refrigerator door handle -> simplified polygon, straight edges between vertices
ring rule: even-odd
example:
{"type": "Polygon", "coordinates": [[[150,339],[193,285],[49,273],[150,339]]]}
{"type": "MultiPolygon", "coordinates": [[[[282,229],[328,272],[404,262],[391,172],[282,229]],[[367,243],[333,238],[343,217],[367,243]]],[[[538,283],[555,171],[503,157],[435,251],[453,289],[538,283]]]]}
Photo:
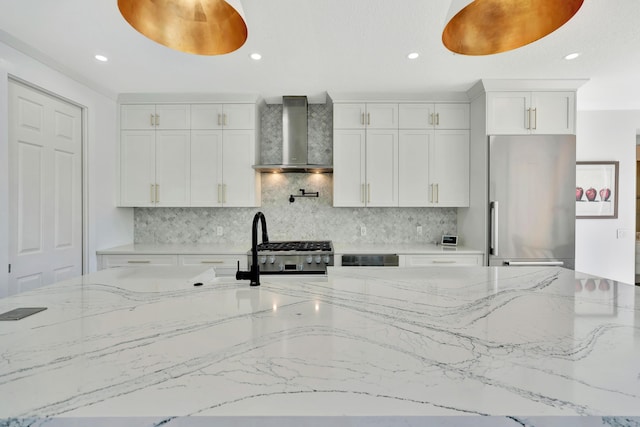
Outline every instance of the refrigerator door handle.
{"type": "Polygon", "coordinates": [[[505,261],[503,265],[512,266],[560,266],[560,267],[564,266],[564,261],[505,261]]]}
{"type": "Polygon", "coordinates": [[[490,231],[491,235],[490,254],[496,256],[498,255],[498,237],[499,215],[499,205],[498,201],[490,201],[491,217],[491,227],[490,231]]]}

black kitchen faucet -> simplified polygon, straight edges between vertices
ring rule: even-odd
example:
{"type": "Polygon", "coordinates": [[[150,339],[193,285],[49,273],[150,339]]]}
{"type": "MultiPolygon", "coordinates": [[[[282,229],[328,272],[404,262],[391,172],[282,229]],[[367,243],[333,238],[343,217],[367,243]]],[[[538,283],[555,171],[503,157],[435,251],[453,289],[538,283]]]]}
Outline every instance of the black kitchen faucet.
{"type": "Polygon", "coordinates": [[[261,212],[257,212],[254,216],[252,226],[252,245],[251,249],[252,255],[252,264],[249,271],[240,271],[239,266],[239,260],[238,263],[238,268],[236,274],[236,280],[250,280],[250,286],[260,286],[260,272],[258,262],[257,249],[258,245],[257,232],[258,220],[261,220],[262,239],[262,243],[269,243],[266,221],[264,214],[261,212]]]}

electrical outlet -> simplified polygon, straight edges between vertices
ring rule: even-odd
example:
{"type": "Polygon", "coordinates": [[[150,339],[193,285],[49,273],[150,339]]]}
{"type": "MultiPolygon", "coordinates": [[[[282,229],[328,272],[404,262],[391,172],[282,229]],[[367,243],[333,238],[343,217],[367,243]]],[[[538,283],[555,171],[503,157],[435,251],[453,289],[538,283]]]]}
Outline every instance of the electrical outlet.
{"type": "Polygon", "coordinates": [[[217,226],[217,228],[216,232],[217,236],[222,236],[224,234],[224,230],[222,226],[217,226]]]}
{"type": "Polygon", "coordinates": [[[423,228],[420,224],[416,229],[417,235],[423,235],[423,228]]]}
{"type": "Polygon", "coordinates": [[[361,226],[360,229],[361,236],[366,236],[366,228],[365,226],[361,226]]]}

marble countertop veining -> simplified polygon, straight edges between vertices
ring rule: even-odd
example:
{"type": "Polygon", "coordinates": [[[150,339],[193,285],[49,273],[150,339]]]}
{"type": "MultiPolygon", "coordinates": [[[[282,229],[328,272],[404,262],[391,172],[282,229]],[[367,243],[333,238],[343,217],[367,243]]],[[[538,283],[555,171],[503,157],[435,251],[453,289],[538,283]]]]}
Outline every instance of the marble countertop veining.
{"type": "Polygon", "coordinates": [[[199,267],[142,267],[105,270],[0,300],[0,312],[23,306],[45,306],[49,309],[18,321],[0,323],[0,426],[63,426],[89,419],[92,426],[203,426],[207,425],[262,426],[336,425],[343,426],[525,426],[546,427],[587,425],[640,426],[640,288],[559,268],[530,267],[331,268],[327,277],[262,276],[262,286],[252,288],[245,282],[215,276],[213,270],[199,267]]]}

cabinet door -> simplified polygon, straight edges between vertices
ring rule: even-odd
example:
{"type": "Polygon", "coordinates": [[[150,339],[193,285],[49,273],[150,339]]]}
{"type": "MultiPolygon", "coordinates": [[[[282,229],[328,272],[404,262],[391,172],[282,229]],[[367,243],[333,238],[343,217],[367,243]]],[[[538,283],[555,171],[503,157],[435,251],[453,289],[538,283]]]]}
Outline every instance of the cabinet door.
{"type": "Polygon", "coordinates": [[[156,131],[156,206],[189,206],[190,202],[190,131],[156,131]]]}
{"type": "Polygon", "coordinates": [[[223,117],[223,108],[222,104],[192,104],[191,109],[190,122],[192,130],[215,130],[222,129],[223,117]]]}
{"type": "Polygon", "coordinates": [[[365,125],[365,104],[334,104],[333,117],[333,124],[335,129],[364,129],[365,125]]]}
{"type": "Polygon", "coordinates": [[[399,104],[398,113],[398,121],[400,129],[429,129],[433,128],[433,123],[434,105],[429,103],[420,103],[416,104],[399,104]]]}
{"type": "Polygon", "coordinates": [[[223,107],[223,124],[225,129],[255,129],[256,124],[255,111],[255,104],[225,104],[223,107]]]}
{"type": "Polygon", "coordinates": [[[533,92],[531,104],[532,111],[531,126],[532,133],[541,134],[575,134],[575,92],[533,92]]]}
{"type": "Polygon", "coordinates": [[[518,134],[529,134],[529,117],[528,110],[530,107],[530,92],[491,92],[487,94],[487,134],[491,135],[508,134],[518,135],[518,134]]]}
{"type": "Polygon", "coordinates": [[[337,207],[361,207],[365,206],[364,199],[365,171],[365,130],[334,130],[333,153],[333,161],[334,165],[333,178],[333,205],[337,207]]]}
{"type": "Polygon", "coordinates": [[[394,130],[368,130],[366,136],[366,202],[367,206],[377,207],[390,206],[398,206],[398,131],[394,130]]]}
{"type": "Polygon", "coordinates": [[[186,104],[158,104],[156,107],[156,129],[169,130],[167,129],[184,130],[190,128],[190,105],[186,104]]]}
{"type": "Polygon", "coordinates": [[[469,104],[465,103],[452,103],[448,104],[435,104],[435,127],[438,129],[470,129],[469,114],[469,104]]]}
{"type": "Polygon", "coordinates": [[[366,127],[369,129],[398,129],[398,104],[366,104],[366,127]]]}
{"type": "Polygon", "coordinates": [[[251,207],[257,205],[257,180],[259,177],[252,167],[255,160],[255,132],[252,130],[224,130],[223,135],[223,178],[222,195],[223,205],[229,207],[251,207]]]}
{"type": "Polygon", "coordinates": [[[191,132],[191,147],[190,151],[191,163],[190,188],[191,198],[191,206],[205,206],[216,207],[222,205],[222,158],[223,152],[222,131],[210,130],[196,130],[191,132]]]}
{"type": "Polygon", "coordinates": [[[400,207],[423,207],[430,206],[431,200],[429,177],[429,148],[432,143],[434,132],[429,130],[401,130],[399,133],[399,161],[398,172],[399,176],[398,180],[399,184],[398,194],[400,207]]]}
{"type": "Polygon", "coordinates": [[[122,131],[120,145],[120,206],[154,206],[155,194],[155,130],[147,131],[122,131]]]}
{"type": "Polygon", "coordinates": [[[123,130],[144,130],[155,129],[155,105],[131,104],[133,105],[121,105],[120,110],[121,110],[120,127],[123,130]]]}
{"type": "Polygon", "coordinates": [[[431,184],[435,186],[434,195],[436,206],[457,207],[469,206],[469,130],[443,130],[435,132],[435,137],[432,146],[430,168],[431,173],[430,180],[431,184]]]}

